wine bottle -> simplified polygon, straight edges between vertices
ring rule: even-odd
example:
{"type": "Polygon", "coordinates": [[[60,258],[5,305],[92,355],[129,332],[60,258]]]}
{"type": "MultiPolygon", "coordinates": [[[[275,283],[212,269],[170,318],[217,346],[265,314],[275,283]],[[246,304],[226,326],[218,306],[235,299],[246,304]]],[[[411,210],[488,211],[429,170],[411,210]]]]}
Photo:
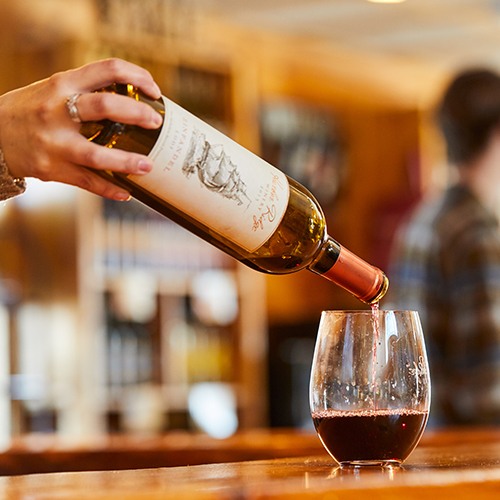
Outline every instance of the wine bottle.
{"type": "Polygon", "coordinates": [[[102,90],[123,94],[149,104],[163,116],[163,126],[155,131],[112,121],[82,123],[81,133],[91,141],[101,145],[149,155],[154,165],[153,170],[144,176],[99,171],[95,171],[129,191],[132,196],[253,269],[270,274],[285,274],[307,269],[328,279],[350,292],[360,300],[369,304],[378,302],[388,290],[388,280],[383,272],[352,253],[328,235],[324,215],[320,206],[312,194],[299,183],[165,97],[154,101],[131,85],[114,84],[102,90]]]}

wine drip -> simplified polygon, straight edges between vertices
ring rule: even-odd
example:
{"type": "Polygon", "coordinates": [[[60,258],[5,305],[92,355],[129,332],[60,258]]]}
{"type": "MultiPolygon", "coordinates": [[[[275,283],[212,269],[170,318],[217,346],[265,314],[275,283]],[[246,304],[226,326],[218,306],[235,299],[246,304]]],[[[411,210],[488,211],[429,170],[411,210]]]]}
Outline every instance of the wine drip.
{"type": "Polygon", "coordinates": [[[379,317],[380,305],[378,301],[371,305],[372,318],[374,333],[373,349],[372,358],[372,376],[371,387],[373,394],[373,408],[376,409],[377,407],[377,363],[377,352],[380,341],[380,319],[379,317]]]}

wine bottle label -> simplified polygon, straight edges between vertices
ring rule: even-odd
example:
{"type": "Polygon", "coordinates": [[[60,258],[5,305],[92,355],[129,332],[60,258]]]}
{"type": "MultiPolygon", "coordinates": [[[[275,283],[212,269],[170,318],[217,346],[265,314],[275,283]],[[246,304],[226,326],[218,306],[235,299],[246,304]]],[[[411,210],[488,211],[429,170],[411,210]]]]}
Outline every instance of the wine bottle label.
{"type": "Polygon", "coordinates": [[[250,252],[256,251],[271,236],[279,224],[288,205],[289,189],[287,177],[280,171],[168,99],[163,98],[165,107],[164,123],[159,138],[149,155],[153,161],[153,170],[145,176],[130,176],[133,180],[157,196],[250,252]]]}

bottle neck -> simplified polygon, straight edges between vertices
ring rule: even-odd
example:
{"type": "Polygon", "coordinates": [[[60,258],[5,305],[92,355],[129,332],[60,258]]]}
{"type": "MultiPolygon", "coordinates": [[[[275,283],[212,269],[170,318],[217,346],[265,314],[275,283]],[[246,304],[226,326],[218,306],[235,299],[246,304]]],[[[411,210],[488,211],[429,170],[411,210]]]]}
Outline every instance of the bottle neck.
{"type": "Polygon", "coordinates": [[[349,292],[363,302],[370,304],[376,303],[384,296],[387,291],[389,283],[385,274],[378,268],[369,264],[359,257],[342,246],[332,238],[328,237],[323,246],[317,259],[308,269],[335,283],[349,292]]]}

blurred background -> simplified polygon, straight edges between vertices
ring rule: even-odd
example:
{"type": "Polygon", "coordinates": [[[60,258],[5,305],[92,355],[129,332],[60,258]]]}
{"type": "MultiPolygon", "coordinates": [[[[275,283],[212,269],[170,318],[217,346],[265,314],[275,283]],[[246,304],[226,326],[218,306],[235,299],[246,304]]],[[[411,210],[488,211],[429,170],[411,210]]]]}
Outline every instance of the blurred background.
{"type": "MultiPolygon", "coordinates": [[[[335,286],[308,272],[284,277],[268,277],[245,268],[181,228],[134,202],[119,205],[69,187],[30,180],[27,193],[0,206],[0,442],[7,444],[12,437],[35,433],[52,433],[68,437],[186,430],[223,438],[243,429],[279,427],[312,428],[308,408],[308,377],[320,311],[366,307],[335,286]]],[[[357,0],[254,0],[250,2],[215,0],[0,0],[0,93],[99,58],[119,56],[149,68],[166,95],[306,185],[317,196],[327,216],[330,234],[351,250],[382,269],[387,265],[392,237],[401,220],[422,194],[445,182],[443,145],[432,121],[433,103],[450,75],[462,67],[479,64],[500,67],[500,2],[496,0],[417,0],[386,4],[357,0]]]]}

